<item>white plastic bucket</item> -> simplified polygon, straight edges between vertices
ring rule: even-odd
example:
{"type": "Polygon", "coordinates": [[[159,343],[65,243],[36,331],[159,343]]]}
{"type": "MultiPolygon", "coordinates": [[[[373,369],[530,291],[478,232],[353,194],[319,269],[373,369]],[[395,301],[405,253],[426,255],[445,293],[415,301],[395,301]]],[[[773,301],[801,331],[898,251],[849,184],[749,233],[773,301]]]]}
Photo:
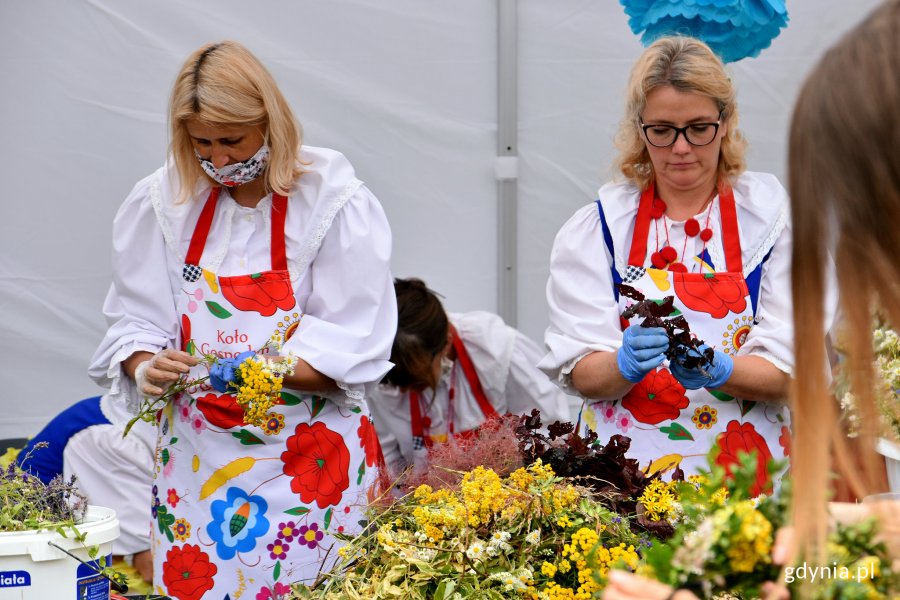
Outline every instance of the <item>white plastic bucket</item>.
{"type": "Polygon", "coordinates": [[[100,546],[96,558],[102,565],[111,564],[112,543],[119,535],[119,523],[112,509],[89,505],[82,523],[75,526],[78,531],[86,536],[83,543],[75,540],[72,532],[66,532],[66,538],[51,530],[8,532],[0,533],[0,600],[108,600],[110,593],[109,581],[92,569],[47,543],[52,542],[86,562],[92,561],[87,551],[90,546],[100,546]]]}
{"type": "Polygon", "coordinates": [[[900,492],[900,445],[892,442],[884,438],[880,438],[877,442],[876,447],[877,452],[885,457],[885,461],[889,486],[891,492],[900,492]]]}

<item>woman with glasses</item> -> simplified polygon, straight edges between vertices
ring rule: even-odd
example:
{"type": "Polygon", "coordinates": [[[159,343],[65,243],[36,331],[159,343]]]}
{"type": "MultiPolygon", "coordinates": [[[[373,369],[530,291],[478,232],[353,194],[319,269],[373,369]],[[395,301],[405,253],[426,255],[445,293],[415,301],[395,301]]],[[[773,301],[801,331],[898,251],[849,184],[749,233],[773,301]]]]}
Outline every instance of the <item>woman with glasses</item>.
{"type": "Polygon", "coordinates": [[[617,433],[631,438],[630,456],[652,471],[679,466],[688,475],[705,466],[710,449],[720,447],[717,461],[729,470],[741,453],[756,452],[758,471],[752,494],[772,489],[767,470],[768,459],[783,459],[789,449],[789,416],[784,403],[793,362],[790,279],[790,231],[787,193],[773,175],[744,171],[745,141],[737,127],[736,92],[719,58],[701,41],[681,36],[660,39],[646,49],[633,68],[628,88],[626,114],[620,128],[618,168],[624,178],[600,188],[597,201],[580,209],[561,229],[554,243],[547,291],[551,320],[545,339],[549,351],[539,365],[564,389],[583,396],[587,405],[580,419],[603,440],[617,433]],[[642,297],[659,302],[671,296],[674,304],[662,318],[683,316],[697,347],[671,343],[679,352],[673,355],[665,327],[642,327],[644,317],[624,312],[642,297]]]}

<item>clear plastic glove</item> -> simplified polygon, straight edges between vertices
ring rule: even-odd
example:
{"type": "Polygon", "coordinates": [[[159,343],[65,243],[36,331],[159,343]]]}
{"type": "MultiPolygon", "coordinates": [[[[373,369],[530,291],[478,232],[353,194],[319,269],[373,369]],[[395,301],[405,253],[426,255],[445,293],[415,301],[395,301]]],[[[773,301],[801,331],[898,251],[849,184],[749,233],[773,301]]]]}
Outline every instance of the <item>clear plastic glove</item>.
{"type": "Polygon", "coordinates": [[[669,339],[664,329],[660,327],[643,327],[639,325],[631,325],[623,333],[623,346],[617,351],[616,358],[618,367],[623,377],[632,383],[639,383],[647,373],[659,366],[665,359],[664,352],[668,349],[669,339]]]}
{"type": "Polygon", "coordinates": [[[155,354],[148,360],[141,362],[135,369],[134,376],[136,384],[140,392],[146,396],[157,397],[162,395],[184,375],[188,373],[191,367],[199,363],[198,359],[183,351],[167,348],[155,354]]]}
{"type": "MultiPolygon", "coordinates": [[[[733,359],[728,355],[720,351],[715,351],[712,364],[688,369],[674,361],[671,362],[669,368],[672,374],[686,389],[693,390],[704,388],[716,389],[725,384],[732,374],[734,367],[733,359]]],[[[701,353],[708,348],[707,344],[703,344],[697,349],[701,353]]]]}
{"type": "Polygon", "coordinates": [[[229,387],[235,380],[235,371],[240,364],[256,354],[252,351],[245,351],[232,358],[220,358],[210,367],[209,374],[209,384],[220,393],[227,393],[229,387]]]}

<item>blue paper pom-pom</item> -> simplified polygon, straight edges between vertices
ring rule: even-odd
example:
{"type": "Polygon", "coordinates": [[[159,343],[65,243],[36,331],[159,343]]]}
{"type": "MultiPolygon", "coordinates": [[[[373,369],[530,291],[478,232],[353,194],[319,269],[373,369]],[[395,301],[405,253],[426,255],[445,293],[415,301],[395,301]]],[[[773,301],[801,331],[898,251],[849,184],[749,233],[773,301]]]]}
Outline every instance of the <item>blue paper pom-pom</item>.
{"type": "Polygon", "coordinates": [[[754,57],[770,45],[773,40],[787,24],[788,17],[785,0],[620,0],[629,18],[629,26],[635,34],[641,34],[642,44],[648,45],[661,36],[676,34],[687,35],[703,40],[726,62],[733,62],[746,57],[754,57]]]}

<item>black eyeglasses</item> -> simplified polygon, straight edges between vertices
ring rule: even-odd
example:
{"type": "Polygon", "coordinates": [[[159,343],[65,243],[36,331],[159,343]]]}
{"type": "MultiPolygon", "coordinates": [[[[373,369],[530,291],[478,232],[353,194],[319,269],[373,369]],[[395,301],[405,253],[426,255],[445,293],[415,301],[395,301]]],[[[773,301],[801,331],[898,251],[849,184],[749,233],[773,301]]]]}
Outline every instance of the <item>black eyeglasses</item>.
{"type": "Polygon", "coordinates": [[[687,142],[694,146],[704,146],[710,144],[716,137],[720,121],[704,123],[693,123],[684,127],[677,127],[665,124],[645,124],[641,121],[641,127],[648,143],[655,147],[667,147],[673,145],[677,140],[679,134],[684,136],[687,142]]]}

